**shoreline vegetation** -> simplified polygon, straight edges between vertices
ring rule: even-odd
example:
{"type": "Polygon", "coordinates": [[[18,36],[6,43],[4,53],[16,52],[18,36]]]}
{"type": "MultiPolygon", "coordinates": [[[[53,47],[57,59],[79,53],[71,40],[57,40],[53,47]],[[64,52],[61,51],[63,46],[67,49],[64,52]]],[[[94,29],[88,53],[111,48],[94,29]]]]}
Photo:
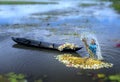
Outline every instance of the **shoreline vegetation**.
{"type": "Polygon", "coordinates": [[[111,5],[119,14],[120,12],[120,0],[118,1],[119,0],[114,1],[116,0],[109,0],[113,2],[113,4],[111,5]]]}
{"type": "Polygon", "coordinates": [[[24,4],[22,5],[27,4],[59,4],[56,2],[41,2],[29,1],[0,1],[0,5],[20,5],[24,4]]]}
{"type": "Polygon", "coordinates": [[[96,6],[98,4],[92,3],[94,4],[83,3],[78,6],[83,7],[87,7],[96,6]]]}
{"type": "MultiPolygon", "coordinates": [[[[0,1],[0,5],[22,5],[29,4],[27,5],[32,4],[59,4],[56,2],[42,2],[28,1],[0,1]]],[[[120,12],[120,0],[101,0],[104,1],[108,1],[112,2],[111,7],[113,7],[119,14],[120,12]]],[[[79,6],[85,6],[86,7],[87,6],[88,7],[92,5],[96,5],[97,4],[93,4],[89,5],[87,4],[83,4],[79,6]]]]}
{"type": "Polygon", "coordinates": [[[119,14],[120,12],[120,0],[101,0],[104,1],[108,1],[112,2],[111,7],[113,7],[119,14]]]}

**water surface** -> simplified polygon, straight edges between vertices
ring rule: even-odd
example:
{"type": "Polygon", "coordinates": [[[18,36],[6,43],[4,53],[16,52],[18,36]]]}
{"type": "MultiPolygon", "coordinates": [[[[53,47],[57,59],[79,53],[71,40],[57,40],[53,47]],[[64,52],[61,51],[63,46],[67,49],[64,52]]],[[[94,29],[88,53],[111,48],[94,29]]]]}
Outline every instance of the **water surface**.
{"type": "MultiPolygon", "coordinates": [[[[104,73],[109,75],[112,74],[120,73],[120,65],[119,61],[120,53],[120,48],[115,47],[116,44],[120,42],[120,23],[119,25],[120,20],[120,16],[117,12],[108,6],[112,3],[108,2],[94,1],[71,1],[62,0],[60,1],[55,1],[59,3],[60,4],[38,5],[0,5],[0,45],[1,43],[0,50],[0,65],[3,67],[0,67],[0,73],[6,73],[11,72],[22,73],[26,74],[29,76],[33,75],[31,80],[34,79],[41,77],[42,75],[46,75],[48,76],[45,80],[45,82],[73,82],[85,81],[87,82],[88,80],[92,82],[92,79],[85,75],[89,72],[98,73],[104,73]],[[72,68],[68,68],[64,65],[55,59],[54,56],[58,55],[63,53],[57,51],[53,51],[49,50],[33,48],[20,45],[19,45],[12,41],[10,37],[13,36],[29,38],[31,39],[44,41],[58,43],[71,42],[83,46],[83,43],[81,42],[79,37],[78,37],[82,32],[86,32],[93,33],[97,36],[99,42],[102,50],[102,54],[105,60],[106,61],[114,64],[113,68],[108,69],[94,70],[84,70],[72,68]],[[77,75],[78,71],[84,73],[84,75],[82,76],[77,75]],[[86,6],[80,5],[83,4],[93,4],[95,5],[86,6]]],[[[72,53],[73,55],[86,56],[86,51],[84,47],[83,49],[79,51],[76,53],[72,53]]]]}

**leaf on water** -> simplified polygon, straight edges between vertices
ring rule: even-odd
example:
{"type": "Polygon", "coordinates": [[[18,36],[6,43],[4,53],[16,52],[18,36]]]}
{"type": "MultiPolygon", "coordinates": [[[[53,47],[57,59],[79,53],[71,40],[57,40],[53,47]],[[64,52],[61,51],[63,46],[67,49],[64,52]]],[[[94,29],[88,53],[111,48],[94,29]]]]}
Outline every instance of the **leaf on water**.
{"type": "Polygon", "coordinates": [[[22,74],[18,74],[17,78],[20,79],[24,79],[25,77],[26,76],[22,74]]]}
{"type": "Polygon", "coordinates": [[[9,78],[10,82],[19,82],[15,79],[17,78],[9,78]]]}
{"type": "Polygon", "coordinates": [[[11,76],[15,74],[16,73],[11,72],[5,75],[10,76],[11,76]]]}
{"type": "Polygon", "coordinates": [[[98,78],[105,78],[105,74],[97,74],[98,78]]]}
{"type": "Polygon", "coordinates": [[[120,74],[116,75],[113,75],[109,76],[110,81],[111,80],[115,80],[116,81],[117,79],[117,82],[120,82],[120,74]]]}
{"type": "Polygon", "coordinates": [[[18,74],[11,72],[7,74],[5,74],[5,75],[7,79],[11,82],[26,82],[25,78],[24,80],[25,76],[26,75],[20,74],[18,74]]]}

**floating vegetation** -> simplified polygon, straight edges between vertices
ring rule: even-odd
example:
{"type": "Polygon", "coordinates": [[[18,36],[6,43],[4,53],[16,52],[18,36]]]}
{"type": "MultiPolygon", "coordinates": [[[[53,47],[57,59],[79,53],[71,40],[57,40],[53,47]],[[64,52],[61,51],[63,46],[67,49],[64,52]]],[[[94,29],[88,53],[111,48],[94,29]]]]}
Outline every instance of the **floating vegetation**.
{"type": "Polygon", "coordinates": [[[27,82],[26,78],[25,80],[25,75],[21,74],[16,74],[12,72],[4,75],[0,75],[0,82],[27,82]]]}
{"type": "Polygon", "coordinates": [[[61,10],[59,9],[58,11],[54,10],[46,12],[40,13],[34,13],[31,15],[36,15],[45,16],[45,15],[54,17],[55,16],[61,16],[66,15],[72,12],[69,10],[61,10]]]}
{"type": "Polygon", "coordinates": [[[107,78],[110,79],[112,81],[120,82],[120,74],[115,74],[117,75],[111,75],[107,78]]]}
{"type": "Polygon", "coordinates": [[[5,25],[0,25],[0,27],[11,28],[11,27],[14,28],[24,28],[35,27],[39,27],[41,25],[39,24],[3,24],[5,25]]]}
{"type": "Polygon", "coordinates": [[[54,33],[55,31],[55,33],[59,30],[55,28],[46,28],[46,30],[50,30],[49,31],[54,33]]]}
{"type": "Polygon", "coordinates": [[[111,7],[113,7],[119,14],[120,12],[120,0],[101,0],[104,1],[111,1],[112,2],[111,7]]]}
{"type": "Polygon", "coordinates": [[[118,2],[113,2],[112,6],[119,14],[120,12],[120,1],[118,2]]]}
{"type": "Polygon", "coordinates": [[[24,28],[27,27],[25,28],[30,27],[37,27],[41,25],[39,24],[12,24],[14,25],[9,25],[15,28],[21,28],[22,27],[24,28]]]}
{"type": "MultiPolygon", "coordinates": [[[[9,72],[11,73],[5,74],[0,75],[0,82],[29,82],[27,78],[29,78],[23,74],[17,74],[13,72],[9,72]]],[[[32,81],[30,82],[43,82],[43,79],[47,77],[47,75],[43,75],[43,77],[39,78],[38,77],[36,81],[35,79],[32,81]]]]}
{"type": "Polygon", "coordinates": [[[75,32],[73,33],[65,33],[62,35],[71,35],[79,37],[80,35],[80,34],[75,32]]]}
{"type": "Polygon", "coordinates": [[[61,45],[58,47],[59,52],[60,51],[62,51],[64,49],[73,49],[73,50],[78,47],[78,46],[72,43],[66,43],[61,45]]]}
{"type": "Polygon", "coordinates": [[[40,2],[28,1],[0,1],[0,4],[5,4],[10,5],[10,4],[15,5],[19,4],[17,5],[21,4],[19,5],[24,4],[57,4],[57,2],[40,2]]]}
{"type": "Polygon", "coordinates": [[[120,82],[120,74],[111,75],[107,75],[102,73],[98,74],[91,74],[92,76],[92,80],[93,78],[94,82],[120,82]]]}
{"type": "Polygon", "coordinates": [[[107,63],[97,60],[90,58],[84,58],[72,56],[71,54],[62,54],[64,55],[59,55],[55,58],[57,59],[61,62],[63,63],[68,67],[72,67],[84,69],[95,69],[108,68],[113,66],[113,64],[109,63],[107,63]]]}
{"type": "Polygon", "coordinates": [[[84,3],[79,5],[81,7],[86,7],[95,6],[98,5],[94,3],[92,4],[87,3],[89,4],[85,3],[84,3]]]}

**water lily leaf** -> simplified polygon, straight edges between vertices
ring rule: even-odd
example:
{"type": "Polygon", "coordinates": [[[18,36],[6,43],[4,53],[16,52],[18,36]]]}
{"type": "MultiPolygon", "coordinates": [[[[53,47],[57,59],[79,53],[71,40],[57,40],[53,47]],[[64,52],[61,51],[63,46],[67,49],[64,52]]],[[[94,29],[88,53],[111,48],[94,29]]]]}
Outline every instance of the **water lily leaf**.
{"type": "Polygon", "coordinates": [[[116,81],[120,82],[120,75],[113,75],[109,76],[109,79],[112,80],[118,80],[116,81]]]}
{"type": "Polygon", "coordinates": [[[10,82],[19,82],[15,79],[17,78],[9,78],[10,82]]]}
{"type": "Polygon", "coordinates": [[[98,78],[105,78],[105,74],[97,74],[98,78]]]}
{"type": "Polygon", "coordinates": [[[26,76],[22,74],[18,74],[17,77],[19,79],[24,79],[25,77],[26,76]]]}
{"type": "Polygon", "coordinates": [[[15,74],[10,76],[12,78],[13,78],[17,79],[17,75],[15,74]]]}
{"type": "Polygon", "coordinates": [[[10,76],[12,76],[16,74],[12,72],[11,72],[5,75],[10,76]]]}

